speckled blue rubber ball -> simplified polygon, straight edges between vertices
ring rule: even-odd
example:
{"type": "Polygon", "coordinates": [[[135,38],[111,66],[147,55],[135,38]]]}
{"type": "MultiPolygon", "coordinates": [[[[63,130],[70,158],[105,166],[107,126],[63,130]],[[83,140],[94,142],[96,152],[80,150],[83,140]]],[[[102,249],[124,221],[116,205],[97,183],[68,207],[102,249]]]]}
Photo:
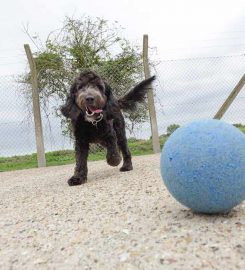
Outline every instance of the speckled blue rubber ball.
{"type": "Polygon", "coordinates": [[[161,174],[166,187],[175,199],[195,212],[206,213],[226,213],[245,199],[245,135],[237,128],[229,124],[219,120],[200,120],[191,123],[177,129],[169,138],[165,144],[161,154],[161,174]]]}

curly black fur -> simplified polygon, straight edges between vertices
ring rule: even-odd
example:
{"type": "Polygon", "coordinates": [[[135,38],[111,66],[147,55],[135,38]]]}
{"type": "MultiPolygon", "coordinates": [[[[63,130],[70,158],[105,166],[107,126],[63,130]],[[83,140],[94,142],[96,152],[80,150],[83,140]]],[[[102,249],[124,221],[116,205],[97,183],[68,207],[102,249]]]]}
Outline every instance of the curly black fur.
{"type": "Polygon", "coordinates": [[[137,85],[122,98],[116,99],[113,94],[110,86],[98,75],[92,71],[88,71],[80,74],[71,87],[69,95],[67,97],[66,103],[60,108],[63,115],[71,120],[75,141],[75,145],[76,163],[74,175],[67,181],[70,186],[84,184],[87,180],[87,159],[89,151],[89,143],[98,143],[107,149],[107,163],[112,166],[118,166],[121,161],[120,151],[122,153],[123,159],[123,164],[119,171],[128,171],[133,169],[131,158],[131,154],[128,148],[125,127],[125,122],[121,110],[126,110],[131,111],[135,109],[137,102],[142,102],[151,83],[155,78],[155,76],[143,81],[137,85]],[[98,103],[92,105],[104,110],[101,113],[103,117],[101,121],[93,124],[87,120],[85,112],[86,106],[81,105],[87,102],[86,95],[90,95],[89,91],[93,91],[93,94],[97,93],[100,98],[98,103]],[[78,96],[81,91],[81,104],[79,102],[78,96]],[[100,107],[104,104],[103,108],[100,107]]]}

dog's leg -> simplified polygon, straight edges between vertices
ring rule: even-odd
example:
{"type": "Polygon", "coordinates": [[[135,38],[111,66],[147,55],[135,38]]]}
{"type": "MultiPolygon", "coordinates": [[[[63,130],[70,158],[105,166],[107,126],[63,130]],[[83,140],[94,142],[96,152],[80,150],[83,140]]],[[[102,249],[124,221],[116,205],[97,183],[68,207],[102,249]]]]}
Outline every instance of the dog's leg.
{"type": "Polygon", "coordinates": [[[114,131],[112,131],[104,140],[107,150],[107,156],[106,154],[107,163],[112,166],[117,166],[119,165],[121,161],[121,157],[119,151],[118,152],[117,140],[116,135],[114,131]]]}
{"type": "Polygon", "coordinates": [[[120,169],[120,171],[125,172],[123,171],[128,171],[133,170],[131,155],[130,151],[127,145],[127,140],[125,137],[125,140],[119,141],[118,140],[118,144],[122,152],[123,156],[123,165],[120,169]]]}
{"type": "Polygon", "coordinates": [[[121,140],[118,140],[118,144],[123,156],[123,165],[120,169],[120,171],[128,171],[133,170],[131,155],[129,148],[128,148],[126,136],[125,137],[125,138],[121,140]]]}
{"type": "Polygon", "coordinates": [[[123,116],[121,115],[120,119],[115,119],[113,125],[117,135],[117,142],[120,150],[121,150],[123,157],[123,165],[120,169],[120,171],[129,171],[133,169],[131,155],[131,153],[128,147],[126,135],[125,126],[125,122],[123,116]]]}
{"type": "Polygon", "coordinates": [[[89,144],[86,142],[82,142],[78,140],[76,140],[75,144],[76,164],[74,174],[68,181],[68,184],[71,186],[85,184],[83,183],[87,182],[87,176],[88,170],[87,165],[87,161],[89,149],[89,144]]]}

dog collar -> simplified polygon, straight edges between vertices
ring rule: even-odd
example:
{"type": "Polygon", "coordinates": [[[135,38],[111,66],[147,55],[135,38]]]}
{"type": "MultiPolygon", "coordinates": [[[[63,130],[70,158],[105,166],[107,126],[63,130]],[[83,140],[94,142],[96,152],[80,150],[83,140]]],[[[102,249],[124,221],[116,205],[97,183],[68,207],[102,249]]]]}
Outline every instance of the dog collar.
{"type": "Polygon", "coordinates": [[[94,114],[90,114],[86,112],[86,115],[85,120],[93,125],[97,127],[98,122],[99,122],[103,119],[103,115],[101,112],[99,115],[96,119],[93,119],[94,114]]]}
{"type": "Polygon", "coordinates": [[[97,123],[101,121],[103,119],[103,115],[104,114],[100,113],[99,117],[91,122],[92,124],[93,125],[97,127],[97,123]]]}

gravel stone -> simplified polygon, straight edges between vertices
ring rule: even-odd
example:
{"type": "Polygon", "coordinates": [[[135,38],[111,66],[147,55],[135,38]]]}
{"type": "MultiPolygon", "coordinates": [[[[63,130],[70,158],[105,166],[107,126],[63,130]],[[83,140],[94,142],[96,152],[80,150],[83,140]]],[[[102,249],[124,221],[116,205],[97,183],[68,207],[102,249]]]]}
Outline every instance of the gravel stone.
{"type": "Polygon", "coordinates": [[[245,270],[245,202],[239,205],[226,215],[205,215],[195,214],[190,210],[179,204],[167,191],[160,176],[160,155],[155,155],[133,157],[134,167],[133,171],[121,173],[118,169],[108,166],[105,161],[89,162],[88,183],[81,186],[69,187],[66,182],[73,171],[73,165],[6,172],[0,174],[0,269],[60,269],[100,269],[144,269],[148,270],[165,269],[171,270],[176,269],[224,269],[229,270],[238,269],[245,270]]]}

